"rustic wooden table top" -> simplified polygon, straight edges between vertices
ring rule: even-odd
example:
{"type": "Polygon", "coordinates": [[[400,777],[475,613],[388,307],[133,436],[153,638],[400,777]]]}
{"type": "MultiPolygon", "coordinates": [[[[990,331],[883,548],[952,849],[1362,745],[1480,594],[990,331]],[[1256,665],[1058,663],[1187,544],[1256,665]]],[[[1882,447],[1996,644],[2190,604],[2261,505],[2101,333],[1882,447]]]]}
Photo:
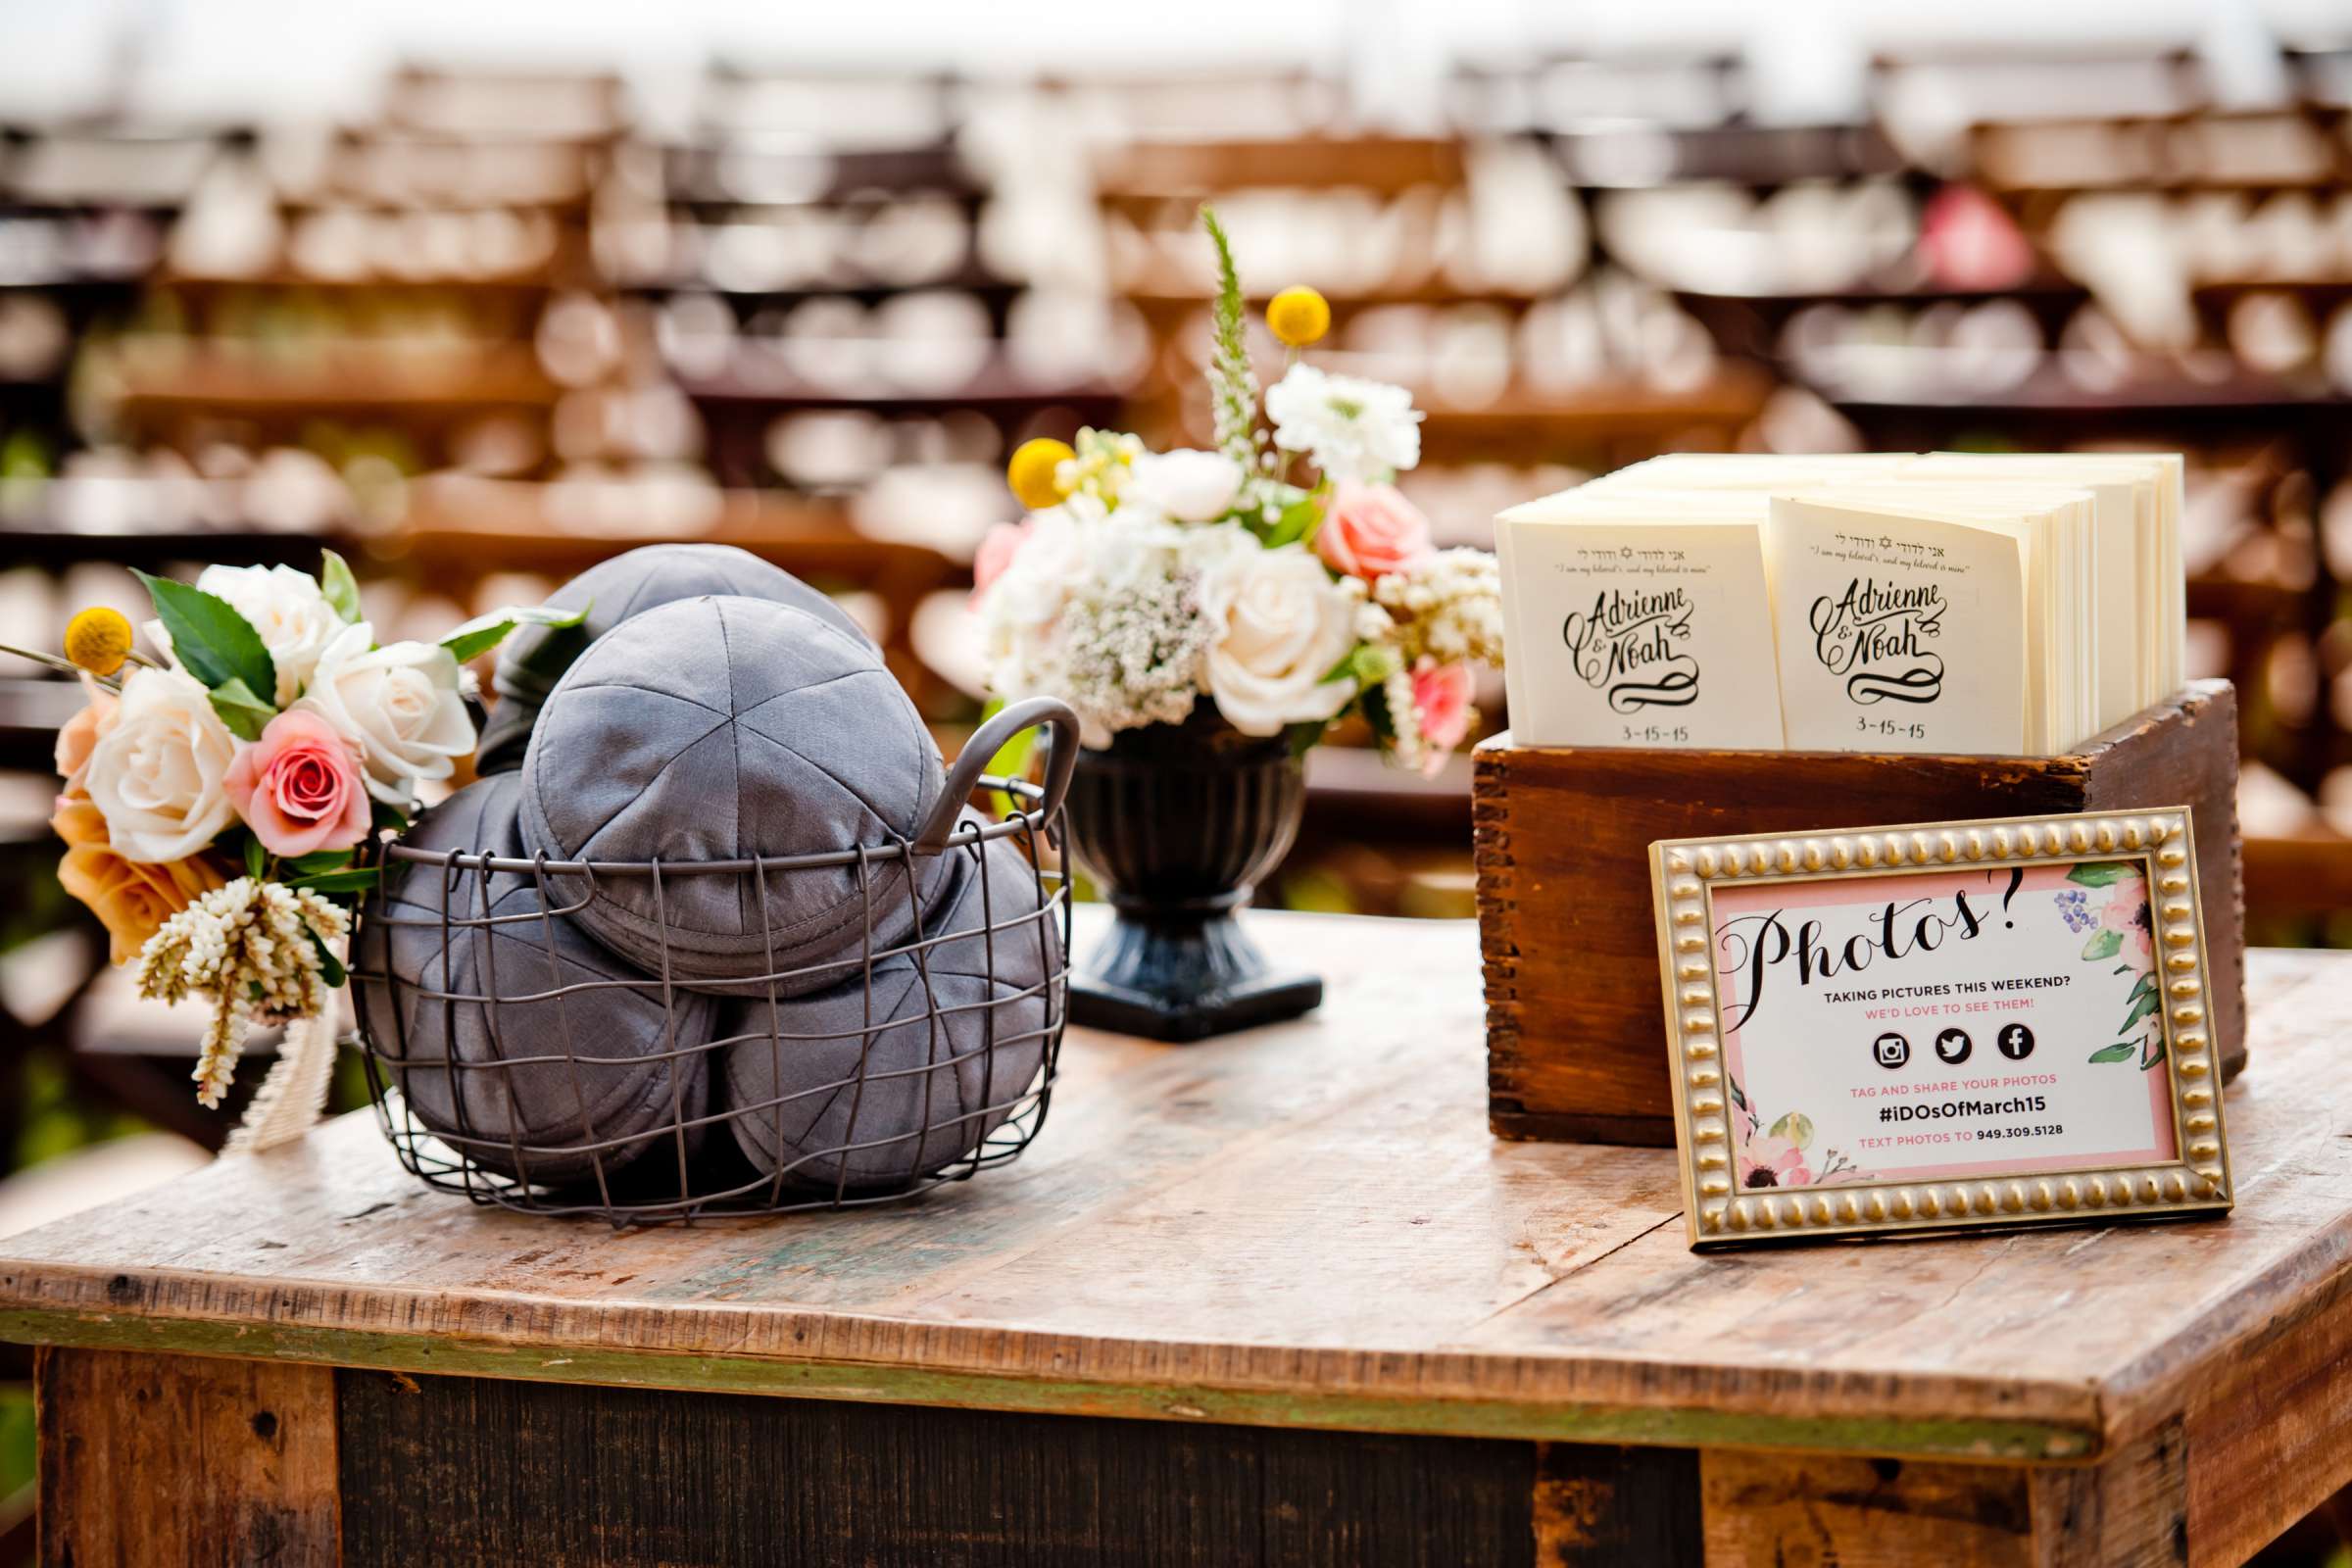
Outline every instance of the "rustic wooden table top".
{"type": "Polygon", "coordinates": [[[1032,1410],[1553,1440],[2060,1462],[2111,1455],[2162,1422],[2220,1423],[2260,1450],[2297,1386],[2352,1348],[2352,1083],[2337,1044],[2352,1023],[2352,956],[2262,952],[2249,964],[2252,1064],[2226,1102],[2240,1201],[2228,1220],[1830,1246],[1699,1257],[1685,1249],[1671,1151],[1497,1142],[1487,1130],[1477,938],[1470,924],[1253,914],[1251,928],[1285,962],[1319,969],[1331,984],[1321,1013],[1295,1024],[1181,1049],[1073,1032],[1047,1132],[1023,1161],[903,1208],[636,1231],[505,1214],[424,1190],[398,1168],[368,1114],[349,1116],[277,1154],[230,1160],[139,1199],[0,1242],[0,1338],[396,1369],[1032,1410]]]}

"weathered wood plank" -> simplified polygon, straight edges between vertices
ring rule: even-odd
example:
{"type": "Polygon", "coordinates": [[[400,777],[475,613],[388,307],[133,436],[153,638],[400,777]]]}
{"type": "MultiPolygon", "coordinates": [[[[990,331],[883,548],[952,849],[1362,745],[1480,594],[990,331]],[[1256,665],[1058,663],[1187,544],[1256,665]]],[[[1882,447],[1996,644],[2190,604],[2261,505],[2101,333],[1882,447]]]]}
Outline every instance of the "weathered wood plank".
{"type": "MultiPolygon", "coordinates": [[[[2035,1544],[2034,1568],[2183,1568],[2190,1560],[2184,1446],[2180,1422],[2175,1420],[2143,1434],[2096,1466],[2032,1472],[2035,1544]]],[[[2248,1492],[2261,1492],[2266,1480],[2258,1474],[2247,1473],[2237,1479],[2248,1492]]],[[[2292,1521],[2291,1513],[2280,1519],[2279,1528],[2292,1521]]]]}
{"type": "Polygon", "coordinates": [[[2334,1293],[2310,1311],[2277,1319],[2190,1391],[2184,1421],[2189,1561],[2197,1568],[2235,1568],[2296,1519],[2320,1506],[2352,1479],[2352,1358],[2343,1348],[2352,1341],[2352,1277],[2337,1277],[2334,1293]]]}
{"type": "Polygon", "coordinates": [[[1700,1559],[1702,1533],[1698,1455],[1690,1450],[1544,1444],[1538,1449],[1534,1509],[1536,1559],[1541,1568],[1616,1568],[1629,1564],[1694,1564],[1700,1559]]]}
{"type": "Polygon", "coordinates": [[[2034,1526],[2028,1472],[2004,1468],[1830,1456],[1778,1456],[1708,1450],[1700,1454],[1705,1568],[2034,1568],[2034,1526]]]}
{"type": "Polygon", "coordinates": [[[336,1563],[339,1537],[334,1377],[324,1367],[66,1348],[44,1348],[35,1363],[41,1472],[39,1513],[40,1561],[49,1568],[143,1568],[166,1563],[274,1563],[290,1568],[336,1563]]]}
{"type": "Polygon", "coordinates": [[[2328,1070],[2352,1023],[2352,957],[2264,954],[2250,967],[2262,1064],[2228,1096],[2241,1204],[2230,1220],[1694,1258],[1681,1243],[1670,1155],[1644,1150],[1496,1142],[1483,1123],[1474,936],[1468,924],[1251,917],[1260,939],[1332,982],[1325,1009],[1297,1023],[1180,1050],[1076,1033],[1052,1123],[1028,1159],[906,1208],[630,1233],[486,1211],[416,1187],[365,1120],[346,1121],[282,1153],[223,1164],[135,1202],[0,1243],[0,1336],[527,1378],[1253,1424],[1997,1460],[2087,1459],[2181,1413],[2192,1391],[2280,1322],[2304,1322],[2352,1265],[2352,1078],[2328,1070]]]}
{"type": "Polygon", "coordinates": [[[344,1560],[352,1568],[454,1561],[713,1565],[786,1561],[817,1568],[962,1565],[1029,1568],[1341,1565],[1525,1565],[1534,1562],[1534,1448],[1521,1445],[994,1414],[433,1378],[401,1382],[374,1373],[342,1373],[344,1560]]]}

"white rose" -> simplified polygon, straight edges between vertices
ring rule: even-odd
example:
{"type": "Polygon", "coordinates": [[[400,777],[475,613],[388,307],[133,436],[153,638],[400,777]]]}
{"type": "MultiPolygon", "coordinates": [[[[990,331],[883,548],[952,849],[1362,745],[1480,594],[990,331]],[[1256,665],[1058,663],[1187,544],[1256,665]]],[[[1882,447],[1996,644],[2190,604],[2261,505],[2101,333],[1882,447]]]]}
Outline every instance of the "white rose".
{"type": "Polygon", "coordinates": [[[1242,486],[1243,472],[1239,465],[1220,453],[1197,450],[1181,450],[1160,454],[1142,454],[1135,459],[1126,484],[1121,493],[1123,509],[1131,500],[1143,499],[1167,516],[1187,523],[1205,523],[1221,517],[1232,508],[1242,486]]]}
{"type": "Polygon", "coordinates": [[[1206,654],[1206,685],[1224,718],[1244,734],[1269,736],[1291,723],[1329,720],[1356,694],[1352,678],[1324,679],[1354,647],[1354,600],[1331,579],[1323,564],[1299,544],[1267,551],[1238,528],[1236,542],[1203,566],[1203,606],[1218,628],[1206,654]]]}
{"type": "Polygon", "coordinates": [[[276,678],[275,705],[283,707],[298,697],[326,646],[347,624],[325,601],[318,582],[306,572],[281,564],[270,566],[207,566],[197,577],[195,586],[225,601],[253,626],[274,662],[276,678]]]}
{"type": "Polygon", "coordinates": [[[405,806],[413,800],[416,781],[451,777],[457,759],[469,755],[476,741],[473,726],[464,705],[459,665],[447,648],[407,641],[370,650],[373,634],[367,621],[347,625],[320,654],[308,691],[295,708],[318,713],[359,748],[369,793],[390,805],[405,806]]]}
{"type": "Polygon", "coordinates": [[[215,711],[205,685],[183,671],[142,667],[123,685],[114,724],[91,751],[84,776],[85,787],[107,824],[111,845],[125,860],[156,864],[183,859],[201,850],[236,819],[222,783],[236,751],[235,739],[215,711]]]}

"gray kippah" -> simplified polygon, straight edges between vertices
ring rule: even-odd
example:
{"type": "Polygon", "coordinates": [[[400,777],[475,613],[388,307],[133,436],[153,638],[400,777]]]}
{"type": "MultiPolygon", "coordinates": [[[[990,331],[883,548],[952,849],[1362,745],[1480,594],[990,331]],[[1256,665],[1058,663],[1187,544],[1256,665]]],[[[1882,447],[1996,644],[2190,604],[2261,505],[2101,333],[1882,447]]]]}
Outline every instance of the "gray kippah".
{"type": "Polygon", "coordinates": [[[837,976],[823,966],[858,952],[870,925],[876,947],[897,943],[945,871],[942,857],[921,858],[912,893],[906,858],[829,867],[695,874],[693,862],[802,856],[897,845],[914,837],[944,786],[943,763],[920,716],[870,645],[803,611],[739,597],[705,597],[661,607],[630,618],[590,646],[550,696],[525,756],[520,829],[531,850],[557,861],[661,862],[680,869],[659,877],[615,872],[559,879],[581,926],[643,970],[712,990],[791,969],[778,985],[788,993],[815,990],[837,976]]]}
{"type": "Polygon", "coordinates": [[[976,850],[952,848],[946,889],[925,919],[922,963],[911,954],[898,954],[874,963],[870,1004],[864,973],[822,992],[796,998],[724,1003],[716,1025],[725,1073],[721,1092],[737,1146],[757,1169],[804,1189],[887,1190],[940,1172],[970,1153],[1017,1108],[1040,1075],[1048,1022],[1064,1016],[1058,927],[1029,861],[1009,840],[987,844],[985,869],[976,850]]]}
{"type": "Polygon", "coordinates": [[[517,769],[539,710],[561,676],[592,641],[637,613],[684,599],[716,594],[754,598],[803,609],[865,643],[867,635],[837,602],[782,568],[736,547],[710,544],[665,544],[640,548],[606,560],[563,585],[545,601],[552,608],[588,611],[584,620],[574,628],[520,627],[501,646],[492,684],[500,700],[492,710],[477,746],[475,769],[481,775],[517,769]]]}
{"type": "MultiPolygon", "coordinates": [[[[398,980],[360,978],[355,987],[360,1019],[373,1049],[420,1122],[485,1168],[546,1186],[580,1181],[675,1149],[674,1139],[658,1131],[702,1118],[708,1106],[711,1002],[676,991],[665,1007],[660,987],[590,940],[563,913],[547,913],[534,877],[391,858],[380,888],[364,905],[355,950],[355,971],[398,980]],[[442,922],[486,918],[496,923],[462,926],[442,922]],[[427,998],[426,989],[466,999],[427,998]]],[[[474,782],[422,815],[401,842],[416,849],[524,858],[516,817],[520,779],[506,775],[474,782]]]]}

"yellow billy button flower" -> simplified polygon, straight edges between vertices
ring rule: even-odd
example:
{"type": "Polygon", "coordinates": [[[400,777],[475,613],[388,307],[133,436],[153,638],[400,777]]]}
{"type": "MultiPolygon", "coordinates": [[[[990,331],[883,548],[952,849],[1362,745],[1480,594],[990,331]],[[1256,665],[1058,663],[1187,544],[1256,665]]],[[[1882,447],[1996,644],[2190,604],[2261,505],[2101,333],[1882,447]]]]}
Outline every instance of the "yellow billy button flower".
{"type": "Polygon", "coordinates": [[[69,662],[93,675],[104,677],[116,675],[131,652],[133,636],[131,624],[124,615],[112,608],[96,607],[81,611],[69,621],[62,646],[69,662]]]}
{"type": "Polygon", "coordinates": [[[1008,484],[1024,508],[1034,511],[1054,507],[1065,497],[1056,472],[1063,463],[1074,459],[1075,453],[1067,443],[1052,438],[1036,438],[1025,442],[1014,452],[1008,464],[1006,473],[1008,484]]]}
{"type": "Polygon", "coordinates": [[[1300,285],[1286,288],[1272,298],[1266,312],[1267,322],[1274,335],[1285,344],[1295,348],[1302,348],[1318,341],[1328,332],[1331,322],[1331,309],[1326,299],[1313,288],[1300,285]]]}

